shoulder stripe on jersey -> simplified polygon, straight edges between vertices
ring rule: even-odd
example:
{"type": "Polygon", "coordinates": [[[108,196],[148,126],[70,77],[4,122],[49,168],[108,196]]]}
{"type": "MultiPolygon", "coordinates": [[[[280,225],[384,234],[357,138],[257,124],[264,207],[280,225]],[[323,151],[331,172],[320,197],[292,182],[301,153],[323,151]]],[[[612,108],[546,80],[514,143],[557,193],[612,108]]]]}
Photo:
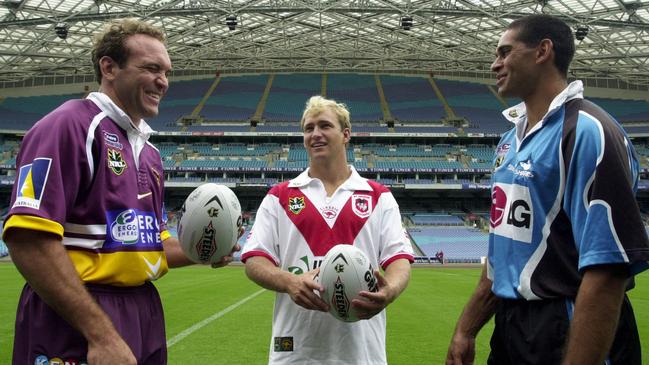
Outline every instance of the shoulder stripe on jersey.
{"type": "MultiPolygon", "coordinates": [[[[518,291],[526,300],[537,300],[541,298],[532,291],[532,277],[548,247],[548,238],[551,232],[551,228],[554,221],[561,210],[562,206],[563,196],[565,189],[565,178],[566,174],[565,163],[563,153],[563,143],[559,143],[559,151],[557,151],[559,160],[559,174],[560,182],[555,199],[551,208],[548,212],[545,218],[545,222],[542,229],[542,237],[538,246],[527,262],[520,274],[518,291]]],[[[568,106],[564,106],[564,124],[568,114],[568,106]]]]}
{"type": "MultiPolygon", "coordinates": [[[[603,158],[606,147],[606,141],[602,124],[598,119],[583,110],[578,113],[585,116],[592,121],[597,128],[599,133],[600,143],[600,149],[596,161],[596,167],[599,166],[603,158]]],[[[589,178],[585,186],[582,197],[582,202],[584,206],[584,209],[588,210],[589,206],[589,195],[590,189],[595,179],[597,170],[595,169],[592,174],[589,178]]]]}
{"type": "Polygon", "coordinates": [[[596,205],[600,205],[604,206],[607,212],[607,216],[609,228],[617,246],[619,251],[623,258],[625,263],[628,263],[629,261],[626,251],[623,246],[618,235],[617,231],[613,222],[613,216],[611,211],[611,207],[606,201],[602,200],[595,200],[591,201],[590,206],[596,205]]]}
{"type": "Polygon", "coordinates": [[[99,124],[102,119],[106,117],[106,112],[101,112],[95,116],[92,121],[89,127],[87,136],[86,141],[86,153],[91,177],[94,176],[94,160],[92,154],[92,147],[94,140],[94,135],[95,131],[99,124]]]}

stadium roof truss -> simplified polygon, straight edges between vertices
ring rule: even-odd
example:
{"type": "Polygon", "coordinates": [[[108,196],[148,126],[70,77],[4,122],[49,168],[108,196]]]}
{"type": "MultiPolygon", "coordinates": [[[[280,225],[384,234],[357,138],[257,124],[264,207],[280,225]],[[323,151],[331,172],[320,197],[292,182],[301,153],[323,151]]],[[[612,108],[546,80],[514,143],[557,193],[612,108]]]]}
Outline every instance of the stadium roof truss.
{"type": "Polygon", "coordinates": [[[36,86],[35,79],[50,78],[55,83],[69,83],[81,77],[91,80],[90,48],[92,36],[107,19],[130,17],[143,18],[165,29],[175,76],[226,73],[307,72],[355,72],[429,74],[481,78],[493,78],[489,69],[500,34],[509,22],[529,13],[547,13],[560,17],[576,30],[587,31],[584,39],[577,42],[577,55],[570,72],[573,77],[603,81],[603,86],[637,90],[649,90],[649,0],[339,0],[304,1],[292,0],[175,0],[163,1],[143,0],[125,1],[103,0],[0,0],[0,87],[36,86]],[[408,30],[409,18],[413,24],[408,30]]]}

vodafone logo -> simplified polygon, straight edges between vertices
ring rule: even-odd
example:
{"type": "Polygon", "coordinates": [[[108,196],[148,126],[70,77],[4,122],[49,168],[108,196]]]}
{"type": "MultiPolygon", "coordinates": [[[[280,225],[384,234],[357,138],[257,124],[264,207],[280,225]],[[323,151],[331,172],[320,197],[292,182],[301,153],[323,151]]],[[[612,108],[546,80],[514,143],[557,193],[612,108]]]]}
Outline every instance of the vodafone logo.
{"type": "Polygon", "coordinates": [[[534,219],[533,206],[529,188],[525,186],[514,184],[495,183],[492,189],[492,202],[490,214],[490,225],[492,233],[518,241],[531,244],[534,219]]]}
{"type": "Polygon", "coordinates": [[[492,198],[490,216],[490,224],[492,228],[494,228],[501,224],[505,214],[507,199],[506,193],[498,186],[494,186],[492,193],[492,198]]]}

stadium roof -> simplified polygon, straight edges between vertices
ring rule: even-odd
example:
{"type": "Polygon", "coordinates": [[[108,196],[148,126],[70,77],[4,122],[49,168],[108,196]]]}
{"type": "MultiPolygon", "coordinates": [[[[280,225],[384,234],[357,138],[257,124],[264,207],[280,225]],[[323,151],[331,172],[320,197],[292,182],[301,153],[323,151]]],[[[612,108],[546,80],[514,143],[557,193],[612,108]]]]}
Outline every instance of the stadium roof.
{"type": "Polygon", "coordinates": [[[166,30],[175,76],[212,75],[217,71],[224,73],[307,72],[361,72],[427,74],[481,78],[493,78],[489,68],[499,36],[510,21],[530,13],[545,13],[559,16],[576,29],[588,29],[585,38],[577,43],[577,55],[571,69],[571,76],[590,80],[599,86],[637,90],[649,90],[649,0],[343,0],[339,1],[257,0],[175,0],[165,1],[143,0],[123,1],[104,0],[0,0],[0,88],[77,82],[93,80],[89,52],[92,36],[107,19],[135,17],[148,20],[166,30]],[[412,27],[407,29],[408,18],[412,19],[412,27]]]}

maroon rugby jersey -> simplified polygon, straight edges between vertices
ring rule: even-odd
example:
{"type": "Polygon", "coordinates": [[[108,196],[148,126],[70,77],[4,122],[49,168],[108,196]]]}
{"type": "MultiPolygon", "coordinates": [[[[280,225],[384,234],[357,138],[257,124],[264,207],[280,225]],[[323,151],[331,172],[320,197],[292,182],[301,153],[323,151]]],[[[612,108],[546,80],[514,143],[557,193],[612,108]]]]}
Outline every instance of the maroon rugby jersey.
{"type": "Polygon", "coordinates": [[[103,93],[91,93],[87,99],[68,101],[41,119],[24,137],[17,159],[18,170],[13,190],[11,207],[5,223],[5,232],[17,227],[53,233],[60,236],[82,280],[86,282],[125,286],[133,286],[162,277],[168,270],[161,240],[168,238],[163,207],[163,168],[159,151],[147,141],[153,131],[142,119],[138,129],[131,123],[130,118],[103,93]]]}

